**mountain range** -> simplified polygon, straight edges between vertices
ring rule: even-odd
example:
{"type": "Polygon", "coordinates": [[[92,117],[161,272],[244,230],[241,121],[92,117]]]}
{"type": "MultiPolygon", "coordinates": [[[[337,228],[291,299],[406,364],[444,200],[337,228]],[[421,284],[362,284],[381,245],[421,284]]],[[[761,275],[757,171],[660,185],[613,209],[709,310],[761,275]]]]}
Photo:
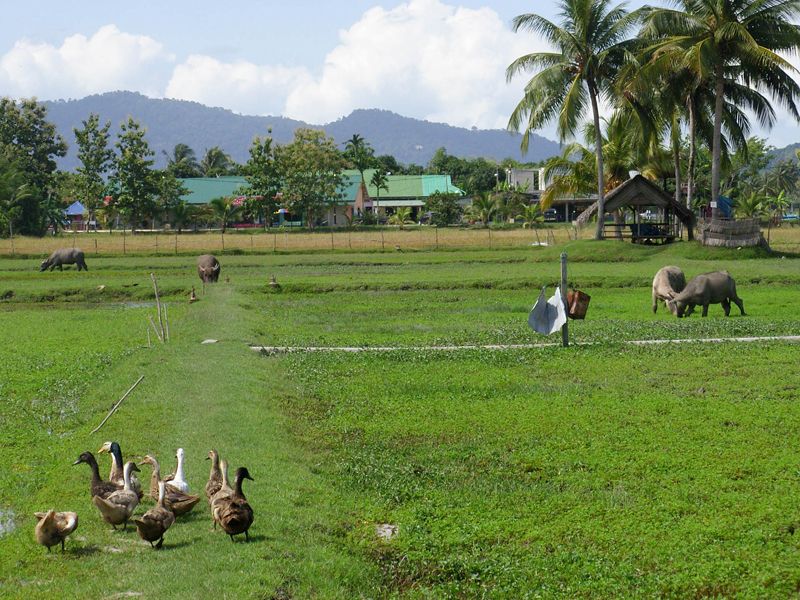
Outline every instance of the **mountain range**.
{"type": "Polygon", "coordinates": [[[465,158],[482,157],[499,161],[508,158],[524,161],[536,162],[560,153],[560,144],[535,134],[532,135],[528,153],[523,156],[520,150],[521,136],[504,130],[485,130],[461,128],[402,116],[386,110],[360,109],[336,121],[323,125],[315,125],[283,117],[239,115],[227,109],[210,107],[191,101],[150,98],[139,93],[119,91],[89,96],[81,99],[41,102],[47,107],[49,121],[53,122],[69,145],[68,155],[59,161],[59,168],[73,171],[78,164],[74,129],[80,127],[92,112],[98,114],[102,124],[110,120],[114,139],[121,123],[132,117],[147,129],[146,137],[156,156],[156,165],[162,168],[177,143],[184,143],[194,149],[199,160],[208,148],[219,146],[237,162],[246,162],[253,137],[266,135],[269,129],[277,144],[290,143],[297,128],[309,127],[323,130],[341,146],[354,134],[359,134],[372,145],[377,155],[393,155],[400,163],[426,165],[438,148],[444,147],[449,155],[465,158]]]}

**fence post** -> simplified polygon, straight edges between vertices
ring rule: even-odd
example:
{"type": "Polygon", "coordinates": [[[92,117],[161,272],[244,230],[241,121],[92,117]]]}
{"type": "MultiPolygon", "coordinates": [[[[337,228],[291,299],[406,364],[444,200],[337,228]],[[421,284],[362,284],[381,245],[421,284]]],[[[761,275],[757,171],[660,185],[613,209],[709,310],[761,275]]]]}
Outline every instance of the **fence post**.
{"type": "Polygon", "coordinates": [[[98,246],[97,239],[96,236],[94,239],[95,253],[96,257],[98,254],[98,246]]]}
{"type": "MultiPolygon", "coordinates": [[[[568,314],[567,293],[566,289],[567,285],[567,253],[563,252],[560,256],[561,264],[561,277],[560,290],[565,310],[568,314]]],[[[567,348],[569,344],[568,327],[568,319],[567,319],[561,329],[562,337],[562,346],[567,348]]]]}
{"type": "Polygon", "coordinates": [[[176,232],[175,237],[174,250],[176,256],[178,253],[178,235],[176,232]]]}

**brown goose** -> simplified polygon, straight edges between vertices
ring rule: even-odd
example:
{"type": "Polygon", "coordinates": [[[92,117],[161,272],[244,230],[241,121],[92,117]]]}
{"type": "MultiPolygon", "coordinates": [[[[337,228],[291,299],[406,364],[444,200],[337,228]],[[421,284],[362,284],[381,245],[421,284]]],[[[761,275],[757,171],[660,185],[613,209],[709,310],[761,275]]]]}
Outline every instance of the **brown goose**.
{"type": "MultiPolygon", "coordinates": [[[[167,483],[165,483],[164,502],[165,506],[175,514],[175,516],[180,516],[189,512],[200,501],[200,496],[188,494],[184,493],[167,483]]],[[[151,494],[154,487],[157,491],[160,489],[160,483],[164,483],[160,478],[160,466],[156,458],[151,455],[146,455],[140,464],[148,464],[152,467],[151,484],[151,494]]],[[[156,498],[161,493],[157,492],[156,498]]]]}
{"type": "Polygon", "coordinates": [[[116,530],[116,526],[120,524],[124,525],[123,530],[127,530],[127,524],[129,519],[139,502],[139,498],[136,492],[131,488],[131,479],[132,471],[139,471],[138,467],[132,462],[127,462],[124,468],[124,489],[113,492],[105,499],[98,496],[93,496],[92,501],[99,510],[104,520],[108,523],[116,530]]]}
{"type": "Polygon", "coordinates": [[[235,475],[234,490],[233,495],[218,502],[215,511],[215,518],[222,528],[230,537],[234,541],[233,535],[244,533],[246,541],[250,541],[248,531],[254,520],[254,513],[242,491],[242,480],[247,479],[253,480],[246,467],[239,467],[235,475]]]}
{"type": "Polygon", "coordinates": [[[73,465],[84,463],[89,465],[92,472],[90,490],[91,496],[98,496],[105,499],[112,493],[122,488],[111,482],[102,480],[99,473],[99,468],[96,460],[91,452],[86,451],[82,453],[73,465]]]}
{"type": "Polygon", "coordinates": [[[163,538],[164,534],[175,521],[175,516],[173,512],[165,507],[164,482],[159,482],[159,498],[156,506],[150,509],[141,517],[134,520],[138,534],[142,539],[149,542],[153,548],[161,548],[163,544],[163,538]],[[154,547],[153,544],[156,540],[158,542],[154,547]]]}
{"type": "Polygon", "coordinates": [[[228,476],[228,465],[227,460],[222,459],[220,463],[221,477],[221,484],[219,490],[212,495],[209,501],[214,528],[216,529],[217,523],[216,511],[221,502],[231,497],[235,490],[230,486],[228,476]]]}
{"type": "Polygon", "coordinates": [[[78,522],[78,518],[76,512],[57,512],[53,509],[46,512],[36,512],[35,515],[38,521],[35,530],[36,541],[40,544],[46,546],[49,553],[51,546],[61,543],[62,552],[64,552],[64,539],[77,528],[78,522]]]}
{"type": "Polygon", "coordinates": [[[208,481],[205,487],[205,495],[210,506],[211,500],[214,495],[222,486],[222,474],[220,469],[219,454],[215,449],[211,449],[208,454],[207,460],[211,460],[211,467],[208,481]]]}

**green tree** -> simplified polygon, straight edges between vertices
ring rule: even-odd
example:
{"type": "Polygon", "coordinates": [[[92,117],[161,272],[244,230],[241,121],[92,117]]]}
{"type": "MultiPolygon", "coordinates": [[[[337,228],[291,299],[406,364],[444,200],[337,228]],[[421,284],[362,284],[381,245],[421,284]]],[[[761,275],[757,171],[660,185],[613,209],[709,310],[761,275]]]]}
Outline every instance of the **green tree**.
{"type": "Polygon", "coordinates": [[[231,157],[218,146],[215,146],[207,150],[200,163],[200,171],[204,177],[212,177],[230,175],[235,168],[235,164],[231,157]]]}
{"type": "Polygon", "coordinates": [[[386,173],[378,169],[373,174],[369,183],[376,189],[376,200],[374,206],[374,214],[376,222],[378,221],[379,215],[378,217],[380,194],[381,190],[388,191],[388,178],[386,173]]]}
{"type": "Polygon", "coordinates": [[[523,221],[523,228],[535,228],[540,224],[544,222],[544,216],[540,204],[530,204],[525,207],[521,217],[523,221]]]}
{"type": "MultiPolygon", "coordinates": [[[[575,135],[588,103],[590,107],[595,130],[600,131],[599,103],[602,97],[612,97],[615,78],[633,42],[625,37],[638,20],[641,12],[628,13],[621,4],[612,8],[608,0],[559,0],[562,18],[561,27],[536,14],[521,14],[513,20],[514,31],[527,30],[541,36],[558,51],[530,53],[517,59],[507,68],[507,79],[511,81],[518,73],[534,70],[538,71],[526,85],[525,94],[512,113],[507,127],[517,132],[524,125],[522,144],[523,151],[527,151],[531,131],[539,128],[552,120],[556,120],[558,135],[562,141],[575,135]]],[[[604,195],[605,189],[602,143],[599,137],[595,146],[598,204],[597,240],[603,238],[604,195]]]]}
{"type": "MultiPolygon", "coordinates": [[[[652,31],[663,37],[658,50],[672,61],[691,72],[697,81],[706,82],[712,88],[714,97],[711,172],[711,201],[715,204],[721,191],[723,142],[722,134],[725,100],[730,97],[729,81],[740,81],[753,90],[764,90],[782,103],[792,116],[800,120],[795,100],[800,96],[800,87],[791,76],[798,72],[780,53],[795,53],[800,45],[800,28],[793,23],[800,14],[800,0],[681,0],[681,10],[667,9],[655,9],[648,15],[648,23],[652,31]]],[[[760,102],[747,108],[754,108],[762,126],[770,126],[774,120],[774,113],[768,103],[760,102]]]]}
{"type": "Polygon", "coordinates": [[[459,222],[463,213],[462,208],[459,203],[459,195],[452,193],[435,192],[426,199],[425,206],[425,210],[431,212],[431,223],[437,226],[445,226],[459,222]]]}
{"type": "Polygon", "coordinates": [[[197,160],[196,154],[194,150],[186,144],[182,143],[177,143],[170,155],[165,151],[161,151],[167,159],[167,171],[177,178],[191,178],[201,176],[201,167],[197,160]]]}
{"type": "Polygon", "coordinates": [[[282,179],[279,162],[276,155],[276,148],[271,135],[263,138],[256,137],[251,145],[249,152],[249,159],[242,169],[248,184],[240,191],[249,198],[248,202],[255,202],[258,210],[264,218],[267,226],[271,227],[273,215],[279,206],[277,196],[280,189],[282,179]]]}
{"type": "Polygon", "coordinates": [[[394,213],[388,218],[388,224],[397,226],[402,230],[406,224],[414,223],[411,219],[411,207],[398,207],[394,213]]]}
{"type": "Polygon", "coordinates": [[[46,199],[48,190],[53,187],[53,177],[56,170],[56,158],[66,155],[67,144],[57,132],[55,126],[46,119],[46,109],[34,99],[15,100],[8,98],[0,98],[0,144],[10,155],[10,160],[16,164],[15,169],[23,174],[27,185],[25,197],[17,200],[19,212],[15,219],[19,225],[20,233],[40,235],[46,226],[46,219],[42,211],[42,204],[46,199]]]}
{"type": "Polygon", "coordinates": [[[21,202],[25,200],[30,194],[24,173],[11,157],[11,150],[0,147],[0,236],[13,235],[22,211],[21,202]]]}
{"type": "Polygon", "coordinates": [[[764,198],[755,192],[753,192],[748,195],[740,197],[736,200],[734,209],[737,216],[741,218],[758,218],[764,214],[764,198]]]}
{"type": "Polygon", "coordinates": [[[294,139],[291,143],[281,147],[277,154],[280,171],[284,174],[282,193],[282,198],[290,212],[304,216],[309,227],[313,226],[326,207],[339,201],[343,194],[345,160],[337,149],[334,140],[321,131],[311,129],[301,128],[295,131],[294,139]]]}
{"type": "Polygon", "coordinates": [[[78,177],[78,186],[81,201],[88,210],[90,222],[95,220],[95,213],[103,198],[106,187],[106,177],[111,168],[114,158],[114,152],[109,146],[109,139],[110,121],[101,127],[99,123],[99,115],[92,113],[87,120],[82,121],[83,128],[73,130],[78,144],[78,158],[81,164],[76,170],[78,177]]]}
{"type": "Polygon", "coordinates": [[[365,185],[364,172],[365,170],[375,165],[374,151],[369,143],[359,134],[354,134],[345,144],[345,149],[344,156],[360,174],[361,178],[361,184],[365,185]]]}
{"type": "Polygon", "coordinates": [[[495,197],[487,192],[473,197],[472,204],[470,208],[470,216],[485,225],[493,220],[498,211],[498,206],[495,197]]]}
{"type": "Polygon", "coordinates": [[[182,202],[181,198],[189,192],[189,191],[177,177],[167,169],[162,171],[154,171],[153,176],[155,184],[156,208],[163,216],[167,218],[174,213],[174,209],[182,202]]]}
{"type": "Polygon", "coordinates": [[[210,201],[210,205],[214,214],[219,221],[222,229],[222,233],[225,233],[227,226],[241,213],[241,206],[236,205],[233,198],[216,198],[210,201]]]}
{"type": "Polygon", "coordinates": [[[112,178],[116,193],[115,204],[118,211],[127,216],[133,230],[146,218],[153,215],[156,207],[157,181],[152,167],[154,154],[144,136],[145,132],[135,120],[129,118],[127,122],[122,124],[116,145],[118,154],[114,163],[112,178]]]}

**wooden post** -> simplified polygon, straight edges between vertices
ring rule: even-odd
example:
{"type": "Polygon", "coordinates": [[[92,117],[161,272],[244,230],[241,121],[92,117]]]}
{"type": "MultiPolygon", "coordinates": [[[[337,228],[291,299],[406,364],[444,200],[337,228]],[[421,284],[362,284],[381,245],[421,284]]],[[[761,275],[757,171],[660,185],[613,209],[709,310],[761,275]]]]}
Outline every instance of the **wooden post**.
{"type": "Polygon", "coordinates": [[[159,249],[158,240],[158,233],[155,233],[155,252],[157,256],[158,254],[159,249]]]}
{"type": "MultiPolygon", "coordinates": [[[[567,253],[561,253],[560,257],[561,263],[561,278],[560,289],[564,306],[566,312],[568,312],[567,295],[567,253]]],[[[562,327],[561,331],[562,335],[562,346],[567,348],[569,344],[568,325],[568,318],[562,327]]]]}
{"type": "Polygon", "coordinates": [[[151,342],[150,329],[146,327],[146,331],[148,344],[148,348],[151,348],[152,346],[151,342]]]}
{"type": "Polygon", "coordinates": [[[178,235],[176,232],[175,237],[174,247],[175,255],[179,254],[178,253],[178,235]]]}
{"type": "Polygon", "coordinates": [[[170,341],[170,331],[168,318],[167,311],[167,307],[166,302],[163,306],[163,313],[164,317],[165,329],[164,335],[165,337],[165,341],[170,341]]]}
{"type": "Polygon", "coordinates": [[[251,233],[250,240],[251,252],[252,252],[254,245],[253,235],[251,233]]]}
{"type": "Polygon", "coordinates": [[[159,293],[157,283],[155,275],[151,272],[150,276],[154,286],[154,290],[159,322],[160,330],[160,336],[162,343],[164,340],[164,330],[165,332],[159,293]]]}
{"type": "Polygon", "coordinates": [[[225,248],[224,239],[224,230],[221,234],[222,251],[224,252],[225,248]]]}
{"type": "Polygon", "coordinates": [[[489,241],[489,247],[491,250],[492,246],[492,232],[490,227],[488,226],[487,226],[489,241]]]}
{"type": "Polygon", "coordinates": [[[126,237],[125,228],[123,228],[123,255],[127,254],[126,253],[126,237]]]}
{"type": "Polygon", "coordinates": [[[10,219],[9,222],[9,226],[11,245],[12,256],[16,255],[15,254],[15,246],[13,230],[13,225],[10,219]]]}
{"type": "Polygon", "coordinates": [[[384,233],[382,229],[381,230],[381,248],[383,252],[385,248],[385,246],[384,233]]]}
{"type": "Polygon", "coordinates": [[[98,253],[98,247],[97,238],[95,237],[93,241],[94,241],[95,250],[95,254],[97,257],[98,253]]]}
{"type": "Polygon", "coordinates": [[[333,227],[330,228],[331,242],[331,249],[333,252],[334,248],[334,236],[333,227]]]}
{"type": "Polygon", "coordinates": [[[277,252],[276,251],[277,245],[277,233],[273,233],[272,235],[273,239],[273,253],[277,252]]]}
{"type": "Polygon", "coordinates": [[[436,226],[434,226],[435,234],[435,248],[437,251],[439,247],[438,238],[438,225],[436,226]]]}

